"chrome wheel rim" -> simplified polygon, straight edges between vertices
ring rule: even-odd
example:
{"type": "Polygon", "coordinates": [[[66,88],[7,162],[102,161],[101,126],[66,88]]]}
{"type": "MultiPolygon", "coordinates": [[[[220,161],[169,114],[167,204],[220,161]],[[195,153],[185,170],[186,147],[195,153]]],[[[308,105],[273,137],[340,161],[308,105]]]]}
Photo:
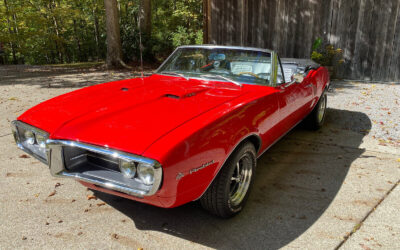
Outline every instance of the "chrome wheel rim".
{"type": "Polygon", "coordinates": [[[325,114],[326,106],[326,98],[324,94],[321,98],[321,101],[320,106],[318,108],[318,122],[322,122],[323,119],[325,114]]]}
{"type": "Polygon", "coordinates": [[[231,178],[230,189],[230,202],[232,206],[236,206],[240,204],[243,200],[249,188],[252,174],[252,169],[253,161],[251,156],[247,153],[240,158],[236,165],[231,178]]]}

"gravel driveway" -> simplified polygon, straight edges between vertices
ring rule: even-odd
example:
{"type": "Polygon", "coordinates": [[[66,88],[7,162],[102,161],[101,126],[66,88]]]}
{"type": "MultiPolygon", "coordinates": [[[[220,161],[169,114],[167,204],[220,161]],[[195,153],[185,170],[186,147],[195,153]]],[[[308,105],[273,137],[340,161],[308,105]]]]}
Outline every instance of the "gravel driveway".
{"type": "Polygon", "coordinates": [[[73,180],[52,178],[46,166],[17,149],[10,133],[10,122],[29,108],[52,97],[92,84],[133,77],[134,73],[94,69],[86,70],[23,66],[0,66],[0,232],[0,249],[28,248],[43,249],[65,248],[72,249],[80,248],[101,249],[117,248],[172,249],[180,248],[189,249],[217,248],[222,249],[269,249],[286,248],[315,249],[332,249],[338,247],[367,249],[371,248],[400,249],[399,210],[394,207],[400,204],[398,183],[400,179],[400,137],[398,129],[400,118],[400,86],[392,84],[373,84],[344,81],[333,81],[333,91],[328,98],[328,112],[325,126],[318,132],[307,131],[300,127],[296,128],[268,151],[258,161],[258,168],[254,187],[246,208],[241,214],[230,220],[222,220],[205,213],[195,202],[173,209],[162,209],[88,190],[73,180]]]}

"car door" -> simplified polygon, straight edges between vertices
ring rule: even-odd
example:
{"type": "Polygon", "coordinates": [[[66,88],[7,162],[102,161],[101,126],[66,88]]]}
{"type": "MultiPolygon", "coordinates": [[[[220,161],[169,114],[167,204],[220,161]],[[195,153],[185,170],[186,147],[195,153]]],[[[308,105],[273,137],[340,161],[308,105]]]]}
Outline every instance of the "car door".
{"type": "Polygon", "coordinates": [[[280,112],[281,124],[282,128],[286,131],[290,129],[298,123],[308,113],[309,109],[309,103],[311,102],[313,95],[313,90],[312,85],[306,77],[302,82],[298,83],[294,82],[290,79],[285,79],[285,76],[279,56],[277,59],[277,68],[276,87],[279,92],[278,95],[278,100],[280,112]]]}

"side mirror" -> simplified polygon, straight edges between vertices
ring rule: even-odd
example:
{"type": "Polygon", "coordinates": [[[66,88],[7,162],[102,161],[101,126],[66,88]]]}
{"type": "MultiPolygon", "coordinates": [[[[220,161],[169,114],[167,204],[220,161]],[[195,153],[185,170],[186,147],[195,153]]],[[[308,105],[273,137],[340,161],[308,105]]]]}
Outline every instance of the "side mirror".
{"type": "Polygon", "coordinates": [[[296,83],[301,83],[304,79],[305,78],[303,74],[299,73],[294,73],[296,74],[293,74],[291,78],[291,82],[296,83]]]}

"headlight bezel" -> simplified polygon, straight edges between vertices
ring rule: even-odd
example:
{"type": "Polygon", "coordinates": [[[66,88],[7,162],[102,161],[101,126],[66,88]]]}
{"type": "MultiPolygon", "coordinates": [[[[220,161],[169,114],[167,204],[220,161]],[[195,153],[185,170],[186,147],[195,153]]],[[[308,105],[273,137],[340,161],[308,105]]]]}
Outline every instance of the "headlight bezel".
{"type": "Polygon", "coordinates": [[[45,132],[45,131],[38,128],[30,125],[26,123],[16,120],[11,123],[12,131],[15,140],[18,147],[25,152],[39,160],[45,164],[48,164],[47,153],[48,148],[46,143],[44,142],[45,147],[39,145],[36,138],[39,137],[43,138],[44,141],[47,141],[49,137],[49,133],[45,132]],[[32,140],[33,139],[32,143],[30,142],[26,142],[30,145],[24,145],[25,141],[24,140],[26,136],[27,130],[33,134],[32,140]]]}

